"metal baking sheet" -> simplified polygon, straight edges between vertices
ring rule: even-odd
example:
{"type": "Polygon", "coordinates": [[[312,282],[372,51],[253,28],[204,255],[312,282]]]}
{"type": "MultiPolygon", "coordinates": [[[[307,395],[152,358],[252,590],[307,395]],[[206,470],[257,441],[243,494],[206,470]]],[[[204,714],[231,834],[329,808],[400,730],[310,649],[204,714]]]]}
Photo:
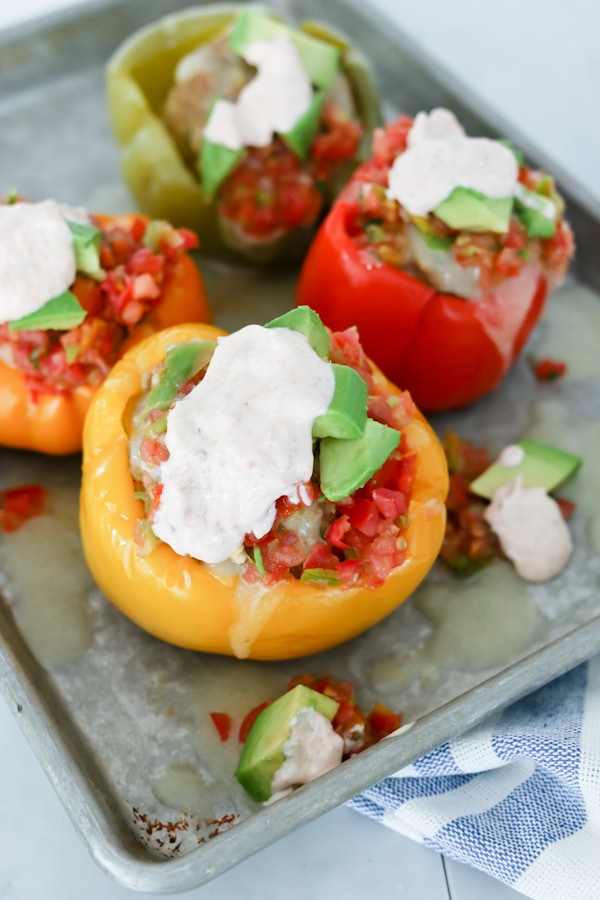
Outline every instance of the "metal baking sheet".
{"type": "MultiPolygon", "coordinates": [[[[242,662],[189,652],[162,644],[135,628],[105,601],[86,574],[76,533],[79,459],[47,460],[32,454],[0,451],[1,486],[42,480],[51,490],[51,516],[0,542],[3,597],[0,601],[0,677],[6,698],[96,862],[123,885],[142,891],[174,893],[200,885],[295,828],[330,809],[449,738],[600,650],[600,530],[586,499],[598,478],[572,488],[581,508],[573,525],[577,551],[569,569],[549,585],[526,589],[504,569],[497,584],[485,574],[461,586],[435,571],[421,590],[380,626],[332,652],[283,664],[242,662]],[[409,727],[271,806],[260,808],[247,799],[232,777],[240,747],[234,740],[220,745],[207,713],[222,708],[238,716],[282,687],[291,674],[326,670],[353,680],[366,707],[378,699],[403,711],[409,727]]],[[[6,191],[14,186],[33,200],[51,196],[98,211],[117,212],[133,206],[120,182],[116,148],[109,133],[103,89],[103,67],[112,50],[134,29],[188,3],[160,0],[89,4],[7,32],[0,38],[0,166],[6,191]]],[[[600,273],[593,253],[600,240],[600,219],[583,190],[474,99],[395,29],[348,0],[322,4],[313,0],[271,3],[289,19],[324,18],[351,35],[374,62],[388,113],[447,105],[456,111],[470,132],[508,137],[521,146],[530,160],[557,174],[577,237],[578,253],[568,294],[580,335],[592,340],[600,273]]],[[[594,366],[556,388],[535,385],[528,369],[527,352],[502,389],[467,411],[433,420],[441,434],[450,426],[461,435],[498,447],[532,428],[593,438],[590,409],[599,412],[599,378],[594,366]]],[[[268,319],[292,303],[294,275],[267,275],[200,263],[212,291],[216,323],[228,328],[268,319]]],[[[533,339],[533,348],[550,346],[560,330],[560,297],[551,305],[549,332],[544,325],[533,339]]],[[[591,344],[588,359],[600,358],[600,346],[591,344]]]]}

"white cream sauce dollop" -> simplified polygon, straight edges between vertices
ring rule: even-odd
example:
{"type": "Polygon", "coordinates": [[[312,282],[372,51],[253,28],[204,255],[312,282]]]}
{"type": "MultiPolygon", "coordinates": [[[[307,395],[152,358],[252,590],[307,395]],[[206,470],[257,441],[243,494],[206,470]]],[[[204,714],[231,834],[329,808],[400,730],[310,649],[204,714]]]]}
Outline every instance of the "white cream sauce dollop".
{"type": "Polygon", "coordinates": [[[555,500],[549,496],[543,488],[538,486],[524,487],[520,475],[496,490],[489,505],[483,515],[497,536],[505,554],[513,563],[519,575],[529,582],[542,582],[550,579],[559,573],[567,563],[573,550],[573,542],[567,525],[555,500]]]}
{"type": "Polygon", "coordinates": [[[499,464],[508,468],[519,466],[525,457],[525,451],[519,444],[512,444],[503,448],[497,458],[499,464]]]}
{"type": "Polygon", "coordinates": [[[76,272],[76,259],[72,235],[66,221],[63,209],[53,200],[46,200],[38,203],[17,203],[0,206],[0,322],[11,322],[36,311],[51,299],[65,292],[74,283],[76,272]]]}
{"type": "Polygon", "coordinates": [[[315,418],[326,412],[334,393],[335,381],[332,367],[315,353],[303,335],[285,328],[268,328],[251,325],[220,339],[204,378],[186,397],[177,402],[168,414],[166,440],[169,457],[159,468],[163,491],[152,527],[156,535],[182,556],[188,555],[207,563],[220,563],[238,552],[246,534],[252,533],[259,538],[267,534],[275,519],[275,500],[285,496],[296,502],[303,500],[302,485],[311,479],[314,461],[311,430],[315,418]]]}
{"type": "Polygon", "coordinates": [[[452,113],[444,109],[434,109],[430,114],[418,113],[408,136],[407,149],[395,159],[389,173],[388,196],[396,200],[412,215],[425,216],[446,200],[456,187],[471,188],[492,199],[508,198],[514,195],[518,181],[518,164],[513,152],[501,143],[485,138],[468,138],[452,113]]]}
{"type": "Polygon", "coordinates": [[[341,763],[344,749],[344,739],[335,732],[329,720],[311,707],[305,707],[292,719],[290,735],[283,746],[285,761],[275,773],[271,786],[273,796],[293,787],[308,783],[341,763]]]}
{"type": "Polygon", "coordinates": [[[245,54],[246,61],[257,68],[257,74],[241,91],[236,102],[217,99],[203,133],[206,140],[236,151],[248,146],[263,147],[271,143],[275,134],[288,132],[309,108],[313,99],[312,85],[304,70],[298,53],[291,40],[284,34],[272,40],[258,40],[249,45],[245,54]]]}

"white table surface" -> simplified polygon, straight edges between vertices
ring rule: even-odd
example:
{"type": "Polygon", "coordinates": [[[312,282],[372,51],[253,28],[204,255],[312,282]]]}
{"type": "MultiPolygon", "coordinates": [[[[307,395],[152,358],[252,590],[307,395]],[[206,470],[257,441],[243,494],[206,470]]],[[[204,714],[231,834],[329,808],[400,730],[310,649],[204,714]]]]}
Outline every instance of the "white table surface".
{"type": "MultiPolygon", "coordinates": [[[[598,114],[600,89],[600,1],[589,0],[419,0],[369,0],[372,7],[385,13],[416,41],[579,180],[600,200],[600,126],[598,114]]],[[[368,898],[383,896],[416,900],[504,900],[523,896],[490,878],[430,851],[343,807],[304,827],[214,881],[187,895],[198,900],[280,900],[324,900],[339,896],[368,898]]],[[[88,855],[4,701],[0,704],[0,899],[9,900],[123,900],[134,895],[102,873],[88,855]]],[[[1,0],[0,29],[34,18],[55,9],[75,5],[67,0],[1,0]]]]}

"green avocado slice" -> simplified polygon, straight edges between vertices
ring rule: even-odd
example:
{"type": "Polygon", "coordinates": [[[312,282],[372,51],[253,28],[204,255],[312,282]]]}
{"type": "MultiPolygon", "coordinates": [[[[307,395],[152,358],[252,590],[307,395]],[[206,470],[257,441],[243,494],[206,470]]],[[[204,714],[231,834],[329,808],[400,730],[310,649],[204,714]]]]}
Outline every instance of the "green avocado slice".
{"type": "Polygon", "coordinates": [[[251,797],[258,802],[264,802],[270,799],[272,792],[271,786],[275,773],[285,761],[283,747],[291,732],[293,719],[303,709],[311,707],[330,721],[334,718],[339,705],[336,701],[303,685],[297,685],[262,711],[254,723],[246,741],[235,773],[238,781],[251,797]]]}
{"type": "Polygon", "coordinates": [[[9,323],[9,331],[34,330],[54,330],[67,331],[76,327],[83,322],[87,314],[74,294],[67,290],[62,294],[51,299],[39,309],[35,311],[9,323]]]}
{"type": "Polygon", "coordinates": [[[523,185],[519,185],[516,197],[516,210],[519,217],[525,226],[528,237],[550,238],[555,234],[558,212],[555,205],[550,198],[525,188],[523,185]]]}
{"type": "Polygon", "coordinates": [[[332,364],[335,378],[335,387],[334,394],[327,412],[314,420],[312,431],[312,436],[316,438],[333,437],[343,439],[353,439],[360,438],[364,431],[367,419],[367,387],[363,378],[353,369],[347,365],[332,364]]]}
{"type": "Polygon", "coordinates": [[[515,443],[526,452],[522,460],[517,466],[506,466],[496,461],[470,484],[469,488],[471,492],[490,500],[495,490],[521,475],[524,487],[539,486],[550,492],[556,488],[577,471],[582,461],[580,458],[561,450],[527,439],[522,439],[515,443]]]}
{"type": "Polygon", "coordinates": [[[102,234],[100,230],[91,225],[78,223],[67,220],[67,224],[72,234],[75,253],[77,271],[94,279],[102,280],[104,276],[100,263],[100,250],[102,242],[102,234]]]}
{"type": "Polygon", "coordinates": [[[194,339],[189,341],[175,344],[167,349],[164,368],[157,383],[151,390],[148,395],[145,406],[145,411],[156,409],[165,410],[169,409],[176,395],[185,383],[209,363],[216,347],[216,341],[194,339]]]}
{"type": "Polygon", "coordinates": [[[333,437],[323,438],[320,443],[320,484],[322,493],[329,501],[336,502],[349,496],[365,484],[369,479],[383,464],[400,442],[400,432],[367,417],[363,435],[356,439],[341,439],[333,437]]]}
{"type": "Polygon", "coordinates": [[[285,328],[302,333],[307,339],[314,351],[324,360],[328,360],[331,343],[329,334],[317,313],[308,306],[299,306],[287,312],[265,324],[265,328],[285,328]]]}
{"type": "Polygon", "coordinates": [[[246,8],[238,16],[228,44],[237,55],[243,56],[249,45],[258,40],[272,40],[283,35],[287,36],[295,46],[307,75],[317,88],[329,89],[333,83],[338,72],[340,63],[340,52],[336,47],[309,35],[300,30],[291,28],[262,12],[246,8]]]}
{"type": "Polygon", "coordinates": [[[310,106],[304,114],[298,120],[290,131],[281,134],[282,139],[295,155],[302,160],[306,159],[319,129],[321,113],[326,94],[324,90],[315,92],[310,106]]]}
{"type": "Polygon", "coordinates": [[[204,139],[200,151],[200,167],[202,187],[205,199],[208,201],[212,200],[216,192],[222,183],[241,161],[246,153],[246,149],[233,150],[227,147],[204,139]]]}
{"type": "Polygon", "coordinates": [[[469,188],[457,187],[452,192],[449,197],[433,210],[435,215],[451,228],[456,230],[489,231],[495,233],[504,233],[508,231],[513,204],[513,197],[495,199],[487,198],[482,194],[469,188]]]}

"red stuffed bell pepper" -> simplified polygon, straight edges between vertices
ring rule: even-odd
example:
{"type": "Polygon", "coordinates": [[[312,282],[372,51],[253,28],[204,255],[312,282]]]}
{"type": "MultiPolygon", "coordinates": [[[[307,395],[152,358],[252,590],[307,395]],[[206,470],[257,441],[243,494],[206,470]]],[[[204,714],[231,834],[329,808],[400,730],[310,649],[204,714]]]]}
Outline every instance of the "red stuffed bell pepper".
{"type": "Polygon", "coordinates": [[[83,421],[92,398],[113,364],[129,346],[158,330],[180,322],[209,320],[210,314],[201,276],[186,251],[198,243],[194,234],[139,215],[95,216],[48,201],[38,204],[13,201],[0,206],[0,274],[4,285],[0,306],[0,445],[58,455],[73,453],[81,449],[83,421]]]}
{"type": "Polygon", "coordinates": [[[297,303],[311,305],[331,328],[340,329],[356,323],[365,350],[392,380],[410,391],[419,407],[427,411],[452,409],[471,403],[497,386],[513,363],[542,314],[548,293],[563,279],[573,248],[572,233],[562,217],[563,205],[550,176],[524,166],[519,153],[503,142],[468,138],[451,112],[436,109],[429,115],[422,113],[414,120],[405,115],[374,135],[373,158],[361,166],[342,194],[315,239],[301,273],[297,303]]]}

